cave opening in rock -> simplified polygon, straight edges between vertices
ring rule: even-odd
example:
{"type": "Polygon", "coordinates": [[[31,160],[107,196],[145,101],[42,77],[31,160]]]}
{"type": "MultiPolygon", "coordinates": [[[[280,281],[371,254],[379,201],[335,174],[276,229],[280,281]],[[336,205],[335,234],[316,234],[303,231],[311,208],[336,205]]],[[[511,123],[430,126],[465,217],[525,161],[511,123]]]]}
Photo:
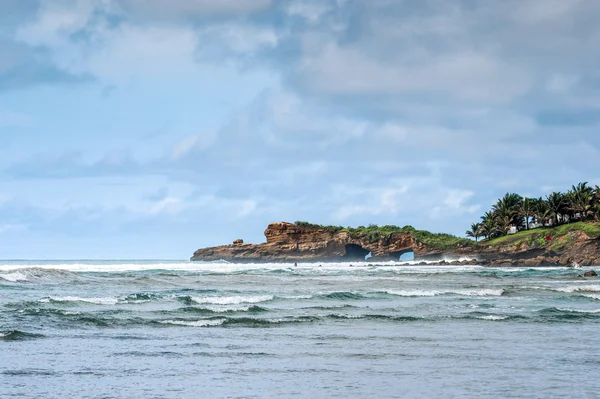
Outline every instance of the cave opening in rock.
{"type": "Polygon", "coordinates": [[[353,244],[347,244],[345,247],[346,252],[344,256],[345,261],[346,260],[365,260],[366,256],[371,253],[370,252],[370,251],[365,249],[359,245],[353,244]]]}
{"type": "Polygon", "coordinates": [[[407,248],[407,249],[399,251],[394,252],[390,254],[393,258],[395,258],[400,261],[412,261],[415,259],[415,255],[413,250],[411,249],[413,248],[407,248]]]}

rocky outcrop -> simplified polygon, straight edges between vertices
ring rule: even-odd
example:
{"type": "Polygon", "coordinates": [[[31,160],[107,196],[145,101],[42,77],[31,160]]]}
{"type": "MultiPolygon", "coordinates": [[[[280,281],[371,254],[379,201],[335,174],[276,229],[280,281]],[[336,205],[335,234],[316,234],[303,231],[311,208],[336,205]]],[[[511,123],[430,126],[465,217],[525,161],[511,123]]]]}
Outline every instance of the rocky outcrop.
{"type": "Polygon", "coordinates": [[[310,261],[364,260],[366,255],[371,253],[371,260],[398,260],[403,253],[413,251],[416,257],[425,257],[438,256],[442,253],[417,240],[409,233],[392,233],[374,240],[365,234],[352,235],[344,231],[334,231],[330,229],[296,225],[290,222],[270,223],[265,232],[266,242],[259,244],[244,244],[236,240],[233,245],[228,245],[198,249],[190,260],[197,261],[206,261],[223,260],[241,262],[269,262],[280,261],[287,262],[310,261]]]}
{"type": "Polygon", "coordinates": [[[483,244],[475,251],[481,264],[488,265],[514,265],[537,266],[571,266],[575,263],[583,266],[600,265],[600,240],[596,238],[591,238],[583,231],[571,231],[547,241],[532,230],[528,240],[520,242],[513,242],[509,240],[504,244],[483,244]]]}
{"type": "Polygon", "coordinates": [[[523,265],[528,266],[560,265],[569,266],[575,262],[583,266],[600,265],[600,239],[591,238],[582,231],[573,231],[550,240],[541,237],[534,231],[525,239],[513,240],[509,239],[500,243],[458,244],[454,247],[442,249],[419,240],[410,232],[396,232],[375,236],[364,233],[350,233],[344,230],[280,222],[270,224],[265,231],[266,242],[259,244],[245,244],[241,239],[235,240],[233,244],[199,249],[192,256],[192,261],[211,261],[222,260],[240,262],[362,261],[370,253],[369,261],[381,261],[398,260],[403,253],[413,252],[417,261],[438,262],[444,264],[479,264],[497,266],[523,265]]]}

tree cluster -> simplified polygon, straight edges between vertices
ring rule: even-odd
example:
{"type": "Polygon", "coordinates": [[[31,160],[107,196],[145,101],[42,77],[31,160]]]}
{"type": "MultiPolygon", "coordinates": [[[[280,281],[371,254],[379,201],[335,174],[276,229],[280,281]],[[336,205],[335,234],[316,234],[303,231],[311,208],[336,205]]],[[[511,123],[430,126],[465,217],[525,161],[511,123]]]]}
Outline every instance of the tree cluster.
{"type": "Polygon", "coordinates": [[[508,234],[513,227],[518,231],[535,227],[552,226],[578,221],[595,220],[600,221],[600,186],[590,187],[586,181],[573,186],[567,193],[554,192],[543,198],[527,198],[515,193],[508,193],[494,204],[491,210],[482,215],[480,222],[472,224],[466,235],[473,238],[477,241],[480,236],[488,239],[508,234]]]}

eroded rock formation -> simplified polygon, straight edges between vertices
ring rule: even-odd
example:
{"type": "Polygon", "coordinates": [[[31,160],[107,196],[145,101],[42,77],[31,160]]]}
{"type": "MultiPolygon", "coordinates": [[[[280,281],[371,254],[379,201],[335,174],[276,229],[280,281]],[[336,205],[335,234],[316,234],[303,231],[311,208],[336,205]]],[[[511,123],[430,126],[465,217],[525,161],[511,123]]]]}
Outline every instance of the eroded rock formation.
{"type": "Polygon", "coordinates": [[[402,254],[413,251],[417,261],[437,261],[443,264],[523,265],[527,266],[556,265],[570,266],[575,262],[583,266],[600,265],[600,238],[590,238],[584,231],[572,231],[546,242],[533,229],[527,240],[510,240],[502,244],[491,244],[487,243],[462,245],[442,250],[417,240],[410,232],[396,232],[374,238],[365,233],[350,234],[346,231],[310,226],[298,225],[285,222],[271,223],[265,231],[266,242],[259,244],[245,244],[241,239],[235,240],[233,244],[199,249],[192,256],[192,261],[211,261],[222,260],[240,262],[362,261],[370,253],[369,261],[379,261],[398,260],[402,254]]]}
{"type": "Polygon", "coordinates": [[[203,260],[207,261],[222,260],[241,262],[250,262],[283,261],[287,262],[310,261],[364,260],[366,255],[371,253],[371,260],[398,260],[403,253],[414,251],[415,257],[430,257],[442,254],[434,249],[417,240],[409,233],[393,233],[375,240],[370,239],[366,234],[351,235],[347,232],[292,224],[286,222],[270,223],[265,231],[266,243],[256,244],[241,244],[236,240],[235,244],[200,249],[196,251],[191,259],[196,261],[203,260]]]}

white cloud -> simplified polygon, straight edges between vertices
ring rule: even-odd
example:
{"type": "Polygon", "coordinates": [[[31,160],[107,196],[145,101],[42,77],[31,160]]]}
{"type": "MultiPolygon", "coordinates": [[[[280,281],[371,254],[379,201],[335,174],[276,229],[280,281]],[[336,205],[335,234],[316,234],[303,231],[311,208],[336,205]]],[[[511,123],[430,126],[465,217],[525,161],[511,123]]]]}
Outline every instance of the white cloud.
{"type": "Polygon", "coordinates": [[[191,135],[185,137],[176,144],[172,151],[171,157],[173,160],[177,160],[183,157],[189,153],[195,146],[199,139],[199,137],[195,135],[191,135]]]}
{"type": "Polygon", "coordinates": [[[354,204],[341,206],[334,214],[334,219],[342,221],[357,215],[386,215],[391,216],[395,215],[404,210],[400,208],[402,201],[407,199],[405,195],[409,190],[409,186],[403,186],[398,189],[390,188],[378,189],[371,193],[373,195],[378,199],[370,205],[360,205],[354,204]]]}
{"type": "Polygon", "coordinates": [[[312,23],[318,22],[323,14],[331,8],[324,2],[320,1],[305,1],[297,0],[290,3],[286,9],[286,11],[289,15],[302,17],[312,23]]]}
{"type": "Polygon", "coordinates": [[[27,23],[19,28],[16,35],[19,40],[32,45],[37,46],[59,47],[67,44],[70,35],[86,26],[94,10],[93,2],[86,0],[82,0],[66,1],[60,0],[53,2],[43,2],[40,10],[38,10],[37,19],[32,22],[27,23]]]}
{"type": "Polygon", "coordinates": [[[164,77],[192,72],[196,69],[193,53],[194,54],[196,43],[196,37],[191,29],[183,27],[140,27],[123,25],[120,29],[106,32],[104,38],[105,44],[91,55],[82,59],[84,68],[109,82],[125,82],[141,74],[164,77]]]}
{"type": "Polygon", "coordinates": [[[464,209],[464,203],[475,194],[471,191],[459,190],[451,190],[447,192],[447,193],[445,198],[443,202],[447,207],[451,209],[460,210],[464,209]]]}
{"type": "Polygon", "coordinates": [[[239,204],[239,209],[236,216],[241,218],[249,215],[253,212],[254,212],[257,206],[258,205],[256,201],[250,200],[244,200],[246,201],[241,201],[239,204]]]}
{"type": "Polygon", "coordinates": [[[566,75],[556,74],[551,76],[547,83],[547,91],[554,92],[563,93],[568,91],[572,88],[578,83],[579,79],[577,76],[572,76],[566,75]]]}
{"type": "Polygon", "coordinates": [[[25,231],[29,228],[26,224],[0,224],[0,234],[11,233],[17,233],[25,231]]]}
{"type": "Polygon", "coordinates": [[[149,210],[149,214],[157,214],[166,212],[169,213],[178,213],[181,209],[181,201],[179,198],[171,197],[167,197],[158,201],[151,206],[149,210]]]}
{"type": "Polygon", "coordinates": [[[199,51],[207,57],[215,55],[228,55],[231,53],[237,56],[246,56],[251,55],[260,50],[267,48],[272,48],[276,46],[280,39],[275,30],[271,28],[249,25],[245,25],[238,23],[228,23],[224,24],[210,25],[202,29],[198,30],[199,51]]]}
{"type": "MultiPolygon", "coordinates": [[[[529,90],[531,81],[526,72],[511,65],[494,55],[463,50],[452,54],[429,54],[427,59],[417,63],[409,56],[402,57],[391,55],[385,59],[371,56],[360,48],[343,47],[322,37],[315,36],[304,39],[304,57],[301,62],[298,72],[307,76],[309,84],[313,90],[344,94],[405,94],[426,93],[430,95],[443,95],[454,99],[498,103],[507,102],[529,90]]],[[[398,54],[403,54],[399,47],[398,54]]]]}

